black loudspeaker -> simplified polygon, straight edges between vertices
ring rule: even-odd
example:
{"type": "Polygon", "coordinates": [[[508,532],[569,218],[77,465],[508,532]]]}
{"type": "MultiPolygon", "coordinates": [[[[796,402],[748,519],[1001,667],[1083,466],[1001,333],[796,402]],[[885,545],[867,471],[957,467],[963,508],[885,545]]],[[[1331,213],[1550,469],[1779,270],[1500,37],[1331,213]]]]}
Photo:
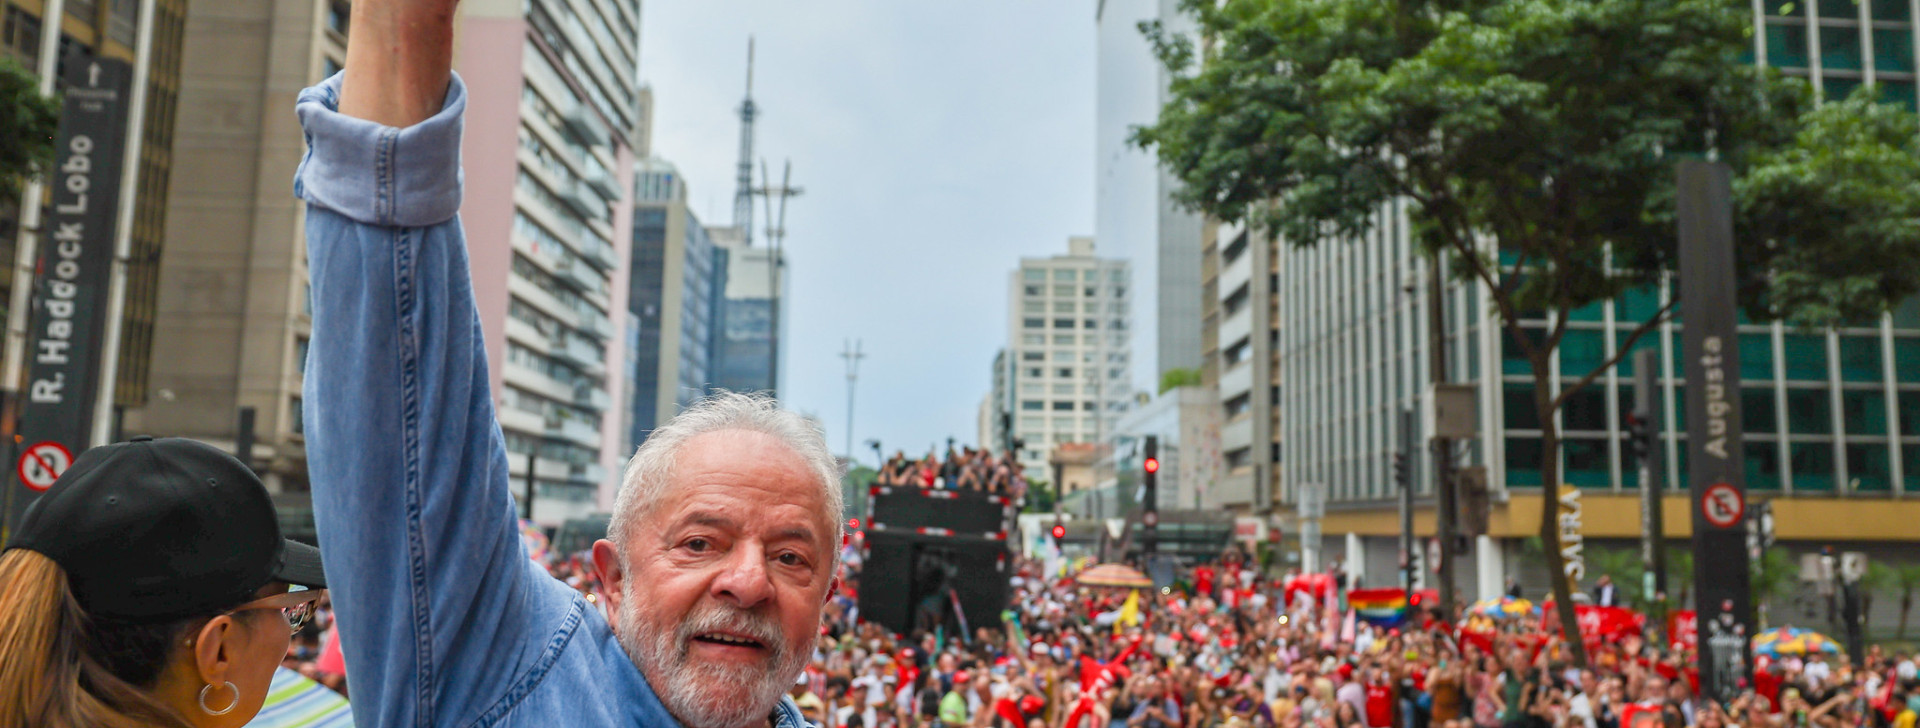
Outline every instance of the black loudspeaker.
{"type": "Polygon", "coordinates": [[[943,624],[950,639],[960,636],[963,625],[968,639],[979,627],[1002,627],[1001,614],[1010,601],[1011,558],[1005,542],[976,538],[933,537],[914,534],[868,532],[858,595],[860,616],[903,636],[943,624]],[[952,606],[957,596],[958,615],[952,606]]]}
{"type": "Polygon", "coordinates": [[[1013,514],[1012,499],[1006,496],[975,491],[927,489],[894,486],[877,486],[870,489],[871,530],[926,535],[1004,538],[1013,514]]]}

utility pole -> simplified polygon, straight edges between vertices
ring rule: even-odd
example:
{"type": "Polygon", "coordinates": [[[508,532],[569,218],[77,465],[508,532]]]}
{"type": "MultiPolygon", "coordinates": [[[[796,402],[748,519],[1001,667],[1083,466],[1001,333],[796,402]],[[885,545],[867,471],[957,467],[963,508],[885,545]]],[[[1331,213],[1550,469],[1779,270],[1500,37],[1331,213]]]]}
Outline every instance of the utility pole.
{"type": "Polygon", "coordinates": [[[769,248],[769,364],[768,391],[778,396],[780,326],[780,305],[783,261],[782,246],[786,232],[784,223],[788,198],[800,196],[805,190],[791,185],[791,163],[789,159],[785,164],[782,183],[777,187],[772,185],[764,158],[761,163],[764,186],[751,190],[764,198],[767,215],[767,233],[769,248]],[[777,219],[775,215],[774,202],[777,197],[779,203],[777,219]]]}
{"type": "Polygon", "coordinates": [[[523,509],[523,519],[532,520],[535,495],[537,463],[537,449],[527,454],[527,470],[524,496],[522,505],[523,509]]]}
{"type": "MultiPolygon", "coordinates": [[[[846,343],[846,347],[840,355],[847,363],[848,397],[846,435],[846,456],[851,468],[853,447],[855,389],[858,376],[859,361],[865,357],[861,350],[861,341],[857,339],[846,343]]],[[[876,462],[876,469],[881,465],[876,462]]]]}
{"type": "Polygon", "coordinates": [[[1416,581],[1417,560],[1413,526],[1413,484],[1411,456],[1414,450],[1414,434],[1415,416],[1413,410],[1407,409],[1401,412],[1400,447],[1393,457],[1393,469],[1399,497],[1399,542],[1401,553],[1402,586],[1410,592],[1415,589],[1416,581]]]}
{"type": "MultiPolygon", "coordinates": [[[[21,404],[18,395],[27,370],[24,364],[35,274],[38,260],[38,244],[45,191],[43,178],[35,177],[29,180],[20,199],[20,222],[7,323],[3,370],[0,374],[0,405],[4,406],[4,431],[8,436],[17,433],[21,404]]],[[[43,97],[54,96],[61,32],[41,32],[37,60],[38,92],[43,97]]],[[[48,0],[42,18],[63,18],[64,0],[48,0]]],[[[11,487],[13,467],[3,468],[8,475],[0,478],[0,487],[11,487]]],[[[51,27],[60,28],[56,21],[51,27]]]]}
{"type": "Polygon", "coordinates": [[[1641,545],[1644,574],[1643,592],[1650,597],[1656,623],[1664,630],[1668,593],[1665,559],[1663,509],[1664,451],[1657,434],[1664,430],[1662,409],[1658,406],[1660,363],[1658,350],[1644,349],[1634,353],[1634,406],[1628,426],[1632,451],[1636,460],[1642,505],[1642,532],[1641,545]]]}
{"type": "MultiPolygon", "coordinates": [[[[1454,555],[1457,547],[1455,542],[1458,523],[1457,493],[1452,461],[1452,440],[1435,436],[1430,444],[1434,457],[1436,484],[1436,535],[1438,542],[1438,568],[1440,606],[1446,622],[1453,622],[1456,603],[1454,555]]],[[[1449,383],[1447,360],[1444,289],[1440,255],[1436,252],[1429,260],[1428,292],[1430,369],[1430,381],[1435,384],[1449,383]]]]}

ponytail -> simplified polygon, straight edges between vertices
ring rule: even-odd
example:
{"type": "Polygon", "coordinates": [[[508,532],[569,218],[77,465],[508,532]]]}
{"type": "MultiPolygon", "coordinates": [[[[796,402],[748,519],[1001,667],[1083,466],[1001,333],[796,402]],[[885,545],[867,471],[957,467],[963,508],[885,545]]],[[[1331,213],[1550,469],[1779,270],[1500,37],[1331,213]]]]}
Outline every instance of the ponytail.
{"type": "Polygon", "coordinates": [[[0,654],[7,658],[0,661],[0,728],[189,728],[187,723],[148,693],[186,622],[154,626],[94,624],[71,595],[64,570],[44,555],[21,548],[0,552],[0,654]]]}

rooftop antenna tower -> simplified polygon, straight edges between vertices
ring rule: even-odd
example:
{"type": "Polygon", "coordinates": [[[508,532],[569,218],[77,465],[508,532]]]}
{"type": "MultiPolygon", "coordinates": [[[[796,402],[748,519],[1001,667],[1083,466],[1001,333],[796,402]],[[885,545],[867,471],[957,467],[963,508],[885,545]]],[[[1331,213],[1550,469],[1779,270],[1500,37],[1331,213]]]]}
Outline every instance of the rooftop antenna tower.
{"type": "Polygon", "coordinates": [[[742,233],[744,245],[750,246],[753,238],[753,181],[752,168],[754,133],[754,125],[757,109],[752,97],[754,57],[754,38],[749,36],[746,95],[739,109],[741,128],[740,151],[736,179],[736,190],[732,223],[742,233]]]}

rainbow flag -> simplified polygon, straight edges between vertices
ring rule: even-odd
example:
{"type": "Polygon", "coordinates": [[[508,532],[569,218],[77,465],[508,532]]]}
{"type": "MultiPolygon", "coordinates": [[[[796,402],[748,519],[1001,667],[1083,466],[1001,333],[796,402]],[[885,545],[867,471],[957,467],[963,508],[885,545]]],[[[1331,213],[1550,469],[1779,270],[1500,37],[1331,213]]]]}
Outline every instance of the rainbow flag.
{"type": "Polygon", "coordinates": [[[1409,603],[1405,590],[1398,588],[1378,588],[1376,589],[1358,589],[1348,592],[1348,603],[1359,619],[1373,625],[1385,627],[1395,627],[1405,622],[1409,616],[1409,603]]]}

